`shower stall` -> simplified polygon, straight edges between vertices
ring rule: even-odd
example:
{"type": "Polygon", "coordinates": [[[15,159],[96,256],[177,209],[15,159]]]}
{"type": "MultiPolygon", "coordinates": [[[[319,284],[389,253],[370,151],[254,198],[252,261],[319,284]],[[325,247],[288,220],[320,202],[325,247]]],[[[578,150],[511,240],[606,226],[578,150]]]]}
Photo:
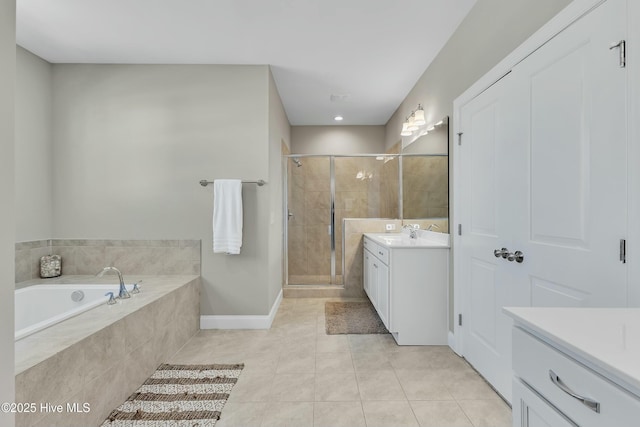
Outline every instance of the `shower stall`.
{"type": "Polygon", "coordinates": [[[285,276],[287,285],[343,285],[343,218],[372,219],[419,219],[448,217],[448,155],[387,154],[365,155],[284,155],[285,185],[285,276]]]}
{"type": "Polygon", "coordinates": [[[360,155],[356,156],[320,155],[286,155],[286,219],[286,276],[290,285],[342,285],[342,260],[342,218],[399,218],[398,199],[398,155],[360,155]]]}

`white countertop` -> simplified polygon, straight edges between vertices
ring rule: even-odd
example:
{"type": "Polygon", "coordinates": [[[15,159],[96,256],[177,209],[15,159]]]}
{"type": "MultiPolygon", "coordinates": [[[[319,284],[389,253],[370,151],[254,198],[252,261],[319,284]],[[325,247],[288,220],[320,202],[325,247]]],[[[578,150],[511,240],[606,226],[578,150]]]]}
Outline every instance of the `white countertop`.
{"type": "Polygon", "coordinates": [[[396,248],[450,248],[450,238],[449,234],[423,230],[417,230],[418,237],[414,239],[410,238],[408,230],[404,230],[399,233],[364,233],[364,236],[370,238],[376,243],[389,249],[396,248]]]}
{"type": "Polygon", "coordinates": [[[504,312],[514,319],[516,325],[522,327],[547,342],[555,346],[580,362],[606,377],[623,388],[640,397],[640,308],[537,308],[533,307],[513,308],[505,307],[504,312]]]}

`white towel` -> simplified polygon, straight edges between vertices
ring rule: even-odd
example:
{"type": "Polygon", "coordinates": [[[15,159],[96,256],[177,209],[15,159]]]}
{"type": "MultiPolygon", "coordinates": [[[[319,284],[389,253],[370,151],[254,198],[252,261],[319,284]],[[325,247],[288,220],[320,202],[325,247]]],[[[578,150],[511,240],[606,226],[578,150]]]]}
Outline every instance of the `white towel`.
{"type": "Polygon", "coordinates": [[[213,253],[240,254],[240,249],[242,245],[243,212],[242,197],[242,180],[224,179],[214,181],[213,225],[213,253]]]}

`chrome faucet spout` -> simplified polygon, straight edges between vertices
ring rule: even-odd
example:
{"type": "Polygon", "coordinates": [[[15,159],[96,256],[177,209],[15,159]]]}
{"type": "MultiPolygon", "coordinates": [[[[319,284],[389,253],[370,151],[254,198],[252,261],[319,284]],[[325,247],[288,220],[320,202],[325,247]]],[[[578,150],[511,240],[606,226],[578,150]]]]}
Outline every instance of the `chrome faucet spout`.
{"type": "Polygon", "coordinates": [[[113,271],[117,273],[119,280],[120,287],[119,290],[118,297],[122,299],[130,298],[130,295],[126,289],[123,278],[122,274],[118,268],[111,266],[106,267],[95,276],[102,277],[105,273],[109,271],[113,271]]]}
{"type": "Polygon", "coordinates": [[[409,231],[409,237],[412,239],[417,239],[417,232],[416,227],[410,224],[407,224],[402,227],[404,229],[408,229],[409,231]]]}

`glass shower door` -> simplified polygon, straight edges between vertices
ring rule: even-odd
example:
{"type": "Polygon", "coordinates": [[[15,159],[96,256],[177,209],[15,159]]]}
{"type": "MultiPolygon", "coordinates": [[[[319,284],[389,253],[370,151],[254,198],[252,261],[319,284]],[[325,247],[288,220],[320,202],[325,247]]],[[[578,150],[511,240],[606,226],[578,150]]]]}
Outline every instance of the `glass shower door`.
{"type": "Polygon", "coordinates": [[[306,157],[290,157],[287,162],[287,253],[288,285],[324,285],[332,283],[332,263],[331,208],[332,204],[331,189],[331,158],[327,156],[310,156],[306,157]]]}

